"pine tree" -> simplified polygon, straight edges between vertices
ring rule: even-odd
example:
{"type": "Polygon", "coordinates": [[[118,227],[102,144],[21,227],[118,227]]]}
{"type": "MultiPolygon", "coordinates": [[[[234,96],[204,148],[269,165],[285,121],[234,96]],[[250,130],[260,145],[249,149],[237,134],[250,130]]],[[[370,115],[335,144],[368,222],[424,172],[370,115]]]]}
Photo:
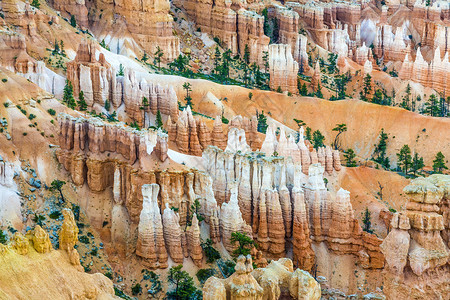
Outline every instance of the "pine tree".
{"type": "Polygon", "coordinates": [[[353,149],[350,148],[345,151],[344,156],[346,160],[346,166],[349,167],[356,167],[357,165],[355,160],[356,154],[355,154],[353,149]]]}
{"type": "Polygon", "coordinates": [[[319,98],[323,99],[322,87],[321,86],[319,82],[318,85],[317,90],[315,94],[317,98],[319,98]]]}
{"type": "Polygon", "coordinates": [[[220,72],[220,64],[221,54],[218,46],[217,45],[215,49],[214,60],[214,69],[213,71],[217,74],[221,73],[220,72]]]}
{"type": "Polygon", "coordinates": [[[367,101],[368,101],[368,96],[372,91],[372,78],[370,74],[367,74],[365,78],[364,76],[364,84],[363,89],[362,100],[367,101]]]}
{"type": "Polygon", "coordinates": [[[438,152],[436,155],[435,159],[433,161],[433,168],[434,172],[438,173],[442,173],[443,170],[448,168],[445,164],[445,156],[441,153],[443,152],[438,152]]]}
{"type": "Polygon", "coordinates": [[[383,168],[388,169],[390,168],[390,164],[389,159],[386,155],[387,144],[388,136],[384,131],[382,127],[380,134],[380,139],[378,144],[373,146],[375,147],[374,152],[372,156],[373,160],[383,166],[383,168]]]}
{"type": "Polygon", "coordinates": [[[302,96],[306,96],[308,95],[308,91],[307,87],[305,83],[303,83],[299,92],[302,96]]]}
{"type": "Polygon", "coordinates": [[[34,0],[31,2],[31,6],[32,6],[38,9],[40,8],[40,4],[39,0],[34,0]]]}
{"type": "Polygon", "coordinates": [[[413,175],[416,176],[416,172],[420,170],[424,167],[424,161],[422,156],[421,158],[417,152],[415,152],[414,156],[413,156],[411,168],[413,172],[413,175]]]}
{"type": "Polygon", "coordinates": [[[370,233],[373,233],[373,231],[371,228],[371,214],[368,208],[366,207],[365,211],[362,214],[362,221],[364,225],[363,227],[363,231],[370,233]]]}
{"type": "Polygon", "coordinates": [[[162,117],[159,108],[157,111],[155,125],[156,123],[156,126],[158,129],[163,127],[162,117]]]}
{"type": "Polygon", "coordinates": [[[412,160],[410,147],[408,145],[404,145],[401,149],[399,153],[397,153],[398,160],[398,164],[402,171],[407,175],[410,168],[412,164],[412,160]]]}
{"type": "Polygon", "coordinates": [[[124,68],[122,64],[119,65],[119,70],[116,76],[124,76],[124,68]]]}
{"type": "Polygon", "coordinates": [[[73,87],[70,81],[66,79],[66,83],[63,92],[63,102],[69,107],[73,109],[76,107],[76,102],[73,95],[73,87]]]}
{"type": "Polygon", "coordinates": [[[105,110],[109,112],[111,106],[109,101],[107,100],[105,100],[104,106],[105,110]]]}
{"type": "Polygon", "coordinates": [[[78,99],[78,109],[81,111],[86,111],[87,109],[87,104],[84,97],[84,92],[82,91],[80,91],[78,99]]]}
{"type": "Polygon", "coordinates": [[[265,134],[267,130],[268,127],[267,122],[267,118],[264,114],[264,111],[262,111],[259,115],[257,111],[257,118],[258,122],[257,127],[257,131],[265,134]]]}
{"type": "Polygon", "coordinates": [[[144,51],[143,57],[142,57],[141,61],[144,61],[142,62],[147,63],[149,57],[148,57],[146,52],[144,51]]]}
{"type": "Polygon", "coordinates": [[[182,300],[197,299],[201,297],[201,292],[195,286],[193,279],[188,272],[181,270],[183,266],[181,264],[175,267],[171,267],[169,270],[168,281],[173,287],[173,289],[167,292],[167,299],[175,299],[182,300]]]}
{"type": "Polygon", "coordinates": [[[154,64],[159,66],[157,67],[160,68],[161,60],[162,56],[163,58],[164,53],[162,49],[158,46],[157,45],[157,49],[155,53],[154,54],[154,64]]]}
{"type": "Polygon", "coordinates": [[[250,64],[250,51],[248,45],[246,44],[245,46],[243,60],[244,58],[244,61],[247,65],[250,64]]]}
{"type": "Polygon", "coordinates": [[[310,127],[306,127],[305,134],[305,139],[311,141],[312,139],[312,129],[310,127]]]}
{"type": "Polygon", "coordinates": [[[319,148],[324,146],[324,142],[325,138],[319,130],[317,130],[313,132],[312,141],[312,143],[315,149],[319,148]]]}
{"type": "Polygon", "coordinates": [[[432,116],[439,116],[440,114],[440,107],[436,95],[432,94],[431,94],[429,99],[428,102],[425,103],[424,112],[426,114],[432,116]]]}
{"type": "Polygon", "coordinates": [[[334,141],[332,145],[335,150],[339,149],[340,147],[340,142],[339,138],[342,133],[347,131],[347,128],[345,123],[341,123],[343,124],[336,124],[336,127],[331,130],[333,131],[337,131],[338,133],[336,136],[334,141]]]}
{"type": "Polygon", "coordinates": [[[72,27],[76,28],[77,25],[76,20],[74,15],[71,15],[70,23],[72,27]]]}
{"type": "Polygon", "coordinates": [[[190,106],[192,110],[193,107],[192,98],[190,95],[191,90],[192,92],[191,85],[191,84],[187,82],[186,81],[183,85],[183,89],[187,90],[186,91],[186,95],[184,99],[186,102],[186,106],[190,106]]]}
{"type": "Polygon", "coordinates": [[[264,66],[265,73],[267,73],[269,68],[269,64],[268,60],[269,56],[268,55],[268,51],[264,51],[263,53],[263,57],[261,58],[263,58],[264,66]]]}

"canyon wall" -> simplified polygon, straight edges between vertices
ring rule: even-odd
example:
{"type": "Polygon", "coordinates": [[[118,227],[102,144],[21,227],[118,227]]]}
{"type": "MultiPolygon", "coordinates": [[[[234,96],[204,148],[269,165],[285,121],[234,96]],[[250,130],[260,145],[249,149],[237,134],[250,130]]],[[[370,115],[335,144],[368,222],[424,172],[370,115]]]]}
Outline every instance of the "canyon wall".
{"type": "Polygon", "coordinates": [[[77,1],[59,0],[53,0],[49,2],[55,9],[59,10],[67,17],[74,16],[78,24],[85,28],[89,28],[96,36],[105,40],[113,52],[120,53],[126,53],[128,49],[137,56],[140,48],[148,53],[154,53],[158,45],[164,52],[163,60],[172,61],[180,54],[179,38],[173,35],[173,17],[169,14],[170,6],[169,1],[165,0],[128,1],[110,0],[98,0],[85,2],[84,0],[77,1]],[[115,32],[120,32],[122,36],[116,36],[115,32]],[[138,44],[135,48],[133,44],[138,44]]]}
{"type": "MultiPolygon", "coordinates": [[[[373,235],[363,232],[353,214],[348,191],[341,190],[334,195],[327,191],[323,178],[324,167],[317,163],[310,165],[308,175],[303,174],[301,162],[281,157],[261,157],[257,152],[245,154],[223,151],[215,147],[209,147],[202,154],[208,174],[212,177],[214,194],[219,205],[238,205],[245,223],[251,226],[254,238],[257,242],[260,250],[269,257],[278,258],[285,256],[287,251],[287,243],[292,237],[294,262],[303,269],[310,270],[315,262],[314,253],[311,244],[325,242],[332,251],[341,254],[354,254],[359,258],[363,266],[369,268],[383,268],[384,260],[379,248],[382,241],[373,235]]],[[[226,250],[232,250],[230,246],[224,243],[226,250]]]]}
{"type": "Polygon", "coordinates": [[[450,253],[449,235],[450,231],[449,220],[449,207],[450,175],[433,175],[427,178],[416,178],[404,190],[409,199],[405,210],[394,214],[391,223],[391,231],[381,245],[381,249],[385,256],[387,265],[386,293],[396,299],[406,299],[412,296],[425,297],[444,297],[448,296],[449,283],[447,279],[450,273],[449,257],[450,253]],[[418,288],[421,282],[427,282],[426,287],[418,288]]]}

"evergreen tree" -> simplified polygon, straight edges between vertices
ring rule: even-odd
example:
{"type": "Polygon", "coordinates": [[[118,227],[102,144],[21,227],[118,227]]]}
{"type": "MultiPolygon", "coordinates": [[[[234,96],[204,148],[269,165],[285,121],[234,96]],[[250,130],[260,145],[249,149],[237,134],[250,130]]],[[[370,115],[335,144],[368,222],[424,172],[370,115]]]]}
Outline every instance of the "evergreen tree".
{"type": "Polygon", "coordinates": [[[371,214],[368,208],[366,207],[365,211],[362,214],[362,221],[364,225],[363,227],[363,231],[370,233],[373,233],[373,231],[371,228],[371,214]]]}
{"type": "Polygon", "coordinates": [[[40,8],[40,4],[39,0],[34,0],[31,2],[31,6],[32,6],[38,9],[40,8]]]}
{"type": "Polygon", "coordinates": [[[356,167],[357,165],[355,160],[356,154],[355,154],[353,149],[350,148],[345,151],[344,156],[346,160],[346,166],[349,167],[356,167]]]}
{"type": "Polygon", "coordinates": [[[250,64],[250,51],[248,45],[246,44],[245,46],[243,60],[244,58],[244,61],[247,65],[250,64]]]}
{"type": "Polygon", "coordinates": [[[275,90],[279,93],[283,93],[282,88],[281,90],[281,86],[278,86],[277,90],[275,90]]]}
{"type": "Polygon", "coordinates": [[[156,119],[156,126],[158,129],[163,127],[162,117],[159,109],[157,110],[156,119]]]}
{"type": "Polygon", "coordinates": [[[104,106],[105,110],[109,112],[111,106],[109,101],[107,100],[105,100],[104,106]]]}
{"type": "Polygon", "coordinates": [[[84,92],[82,91],[80,91],[78,98],[78,109],[81,111],[86,111],[87,109],[87,104],[84,97],[84,92]]]}
{"type": "Polygon", "coordinates": [[[214,69],[213,71],[217,74],[221,73],[220,72],[220,64],[221,54],[218,46],[217,45],[215,49],[214,60],[214,69]]]}
{"type": "Polygon", "coordinates": [[[299,89],[299,91],[300,95],[305,96],[309,95],[308,94],[308,90],[307,87],[305,83],[303,83],[299,89]]]}
{"type": "Polygon", "coordinates": [[[448,168],[445,163],[445,156],[441,153],[443,152],[438,152],[436,155],[435,159],[433,161],[433,168],[434,172],[438,173],[442,173],[443,170],[448,168]]]}
{"type": "Polygon", "coordinates": [[[54,46],[54,50],[52,52],[53,55],[56,55],[60,53],[60,48],[59,43],[55,38],[54,46]]]}
{"type": "Polygon", "coordinates": [[[162,49],[158,46],[157,45],[157,49],[155,53],[154,54],[154,64],[158,66],[158,68],[160,68],[161,60],[162,56],[163,58],[164,53],[162,49]]]}
{"type": "Polygon", "coordinates": [[[122,64],[120,64],[119,67],[119,72],[118,70],[117,76],[124,76],[124,68],[122,64]]]}
{"type": "Polygon", "coordinates": [[[147,55],[148,54],[144,51],[143,57],[142,57],[141,61],[143,61],[144,63],[148,63],[147,62],[149,58],[147,55]]]}
{"type": "Polygon", "coordinates": [[[64,47],[64,43],[62,39],[60,42],[60,54],[65,57],[66,57],[66,53],[64,47]]]}
{"type": "Polygon", "coordinates": [[[336,64],[338,56],[337,54],[330,52],[328,54],[328,65],[327,67],[328,71],[330,74],[334,74],[335,73],[337,69],[336,66],[338,64],[336,64]]]}
{"type": "Polygon", "coordinates": [[[339,138],[342,133],[347,131],[347,128],[345,123],[341,123],[343,124],[336,124],[336,127],[331,130],[334,131],[338,132],[332,145],[335,150],[338,150],[340,147],[340,143],[339,138]]]}
{"type": "Polygon", "coordinates": [[[390,168],[390,164],[389,159],[386,155],[387,144],[388,136],[384,131],[382,127],[379,137],[380,135],[379,143],[376,145],[374,145],[375,148],[372,156],[373,160],[383,166],[383,168],[388,169],[390,168]]]}
{"type": "Polygon", "coordinates": [[[70,23],[72,27],[76,28],[77,25],[76,20],[74,15],[71,15],[70,23]]]}
{"type": "Polygon", "coordinates": [[[318,85],[317,90],[315,94],[317,98],[319,98],[323,99],[322,87],[321,86],[319,82],[318,85]]]}
{"type": "Polygon", "coordinates": [[[429,98],[429,101],[425,103],[424,112],[426,114],[432,116],[439,116],[440,114],[440,107],[436,95],[432,94],[431,94],[429,98]]]}
{"type": "Polygon", "coordinates": [[[174,71],[177,70],[182,73],[187,71],[187,67],[189,64],[190,59],[189,56],[184,56],[180,54],[175,60],[170,63],[169,64],[169,68],[174,71]]]}
{"type": "Polygon", "coordinates": [[[312,141],[312,143],[315,149],[319,148],[324,146],[324,142],[325,138],[319,130],[317,130],[313,132],[312,141]]]}
{"type": "Polygon", "coordinates": [[[264,111],[262,111],[259,115],[257,111],[257,118],[258,122],[257,127],[257,131],[265,134],[267,130],[268,127],[267,122],[267,118],[264,114],[264,111]]]}
{"type": "Polygon", "coordinates": [[[372,91],[372,78],[370,74],[367,74],[365,78],[364,76],[364,84],[363,88],[362,97],[361,97],[363,101],[368,101],[368,97],[372,91]]]}
{"type": "Polygon", "coordinates": [[[190,95],[191,90],[192,92],[191,85],[191,84],[187,82],[186,81],[183,85],[183,89],[187,90],[186,91],[186,95],[184,99],[186,102],[186,106],[190,106],[192,110],[193,107],[192,98],[190,95]]]}
{"type": "Polygon", "coordinates": [[[411,168],[413,172],[413,175],[416,176],[416,172],[420,170],[424,167],[424,162],[423,157],[420,157],[416,151],[413,157],[411,168]]]}
{"type": "Polygon", "coordinates": [[[267,73],[269,68],[269,64],[268,60],[269,56],[268,55],[268,51],[264,51],[263,53],[263,57],[261,58],[263,58],[264,66],[265,73],[267,73]]]}
{"type": "Polygon", "coordinates": [[[383,94],[381,90],[382,89],[377,89],[374,94],[372,101],[372,103],[378,104],[382,104],[383,100],[383,94]]]}
{"type": "Polygon", "coordinates": [[[250,254],[251,249],[255,246],[255,241],[246,234],[245,233],[237,232],[232,232],[230,242],[233,244],[239,243],[237,249],[233,251],[233,256],[236,257],[242,255],[246,256],[250,254]]]}
{"type": "Polygon", "coordinates": [[[63,102],[69,107],[73,109],[76,107],[76,102],[73,95],[73,88],[72,83],[68,80],[66,78],[66,83],[63,92],[63,102]]]}
{"type": "Polygon", "coordinates": [[[217,260],[221,258],[220,253],[212,246],[213,244],[214,243],[210,240],[212,239],[208,239],[203,243],[202,241],[201,246],[202,248],[205,253],[205,255],[207,259],[207,263],[213,263],[217,260]]]}
{"type": "Polygon", "coordinates": [[[169,283],[173,286],[173,289],[167,292],[167,298],[170,299],[184,300],[201,299],[201,292],[195,287],[193,279],[188,272],[181,270],[184,265],[178,265],[178,266],[170,268],[168,278],[169,283]]]}
{"type": "Polygon", "coordinates": [[[312,129],[310,127],[306,127],[305,134],[305,139],[311,141],[312,139],[312,129]]]}
{"type": "Polygon", "coordinates": [[[398,165],[405,174],[407,175],[410,168],[412,164],[412,159],[410,147],[408,145],[404,145],[401,149],[399,153],[397,153],[398,161],[398,165]]]}
{"type": "Polygon", "coordinates": [[[411,87],[409,83],[408,84],[405,93],[404,97],[403,97],[402,102],[399,106],[407,110],[411,110],[410,102],[411,94],[411,87]]]}
{"type": "Polygon", "coordinates": [[[8,238],[7,234],[4,233],[2,229],[0,229],[0,243],[6,245],[8,240],[8,238]]]}

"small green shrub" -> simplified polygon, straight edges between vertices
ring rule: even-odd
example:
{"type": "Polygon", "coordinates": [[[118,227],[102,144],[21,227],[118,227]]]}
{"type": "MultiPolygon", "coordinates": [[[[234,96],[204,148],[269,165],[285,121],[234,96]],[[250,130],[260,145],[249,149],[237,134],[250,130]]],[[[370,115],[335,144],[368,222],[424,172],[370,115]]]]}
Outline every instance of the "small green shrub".
{"type": "Polygon", "coordinates": [[[133,295],[137,295],[141,293],[142,292],[142,288],[140,284],[138,283],[137,283],[133,286],[132,286],[131,290],[133,295]]]}
{"type": "Polygon", "coordinates": [[[5,78],[3,78],[2,81],[4,83],[6,83],[8,80],[5,78]]]}
{"type": "Polygon", "coordinates": [[[28,117],[28,118],[30,121],[34,119],[35,117],[36,119],[36,115],[32,114],[31,113],[28,117]]]}
{"type": "Polygon", "coordinates": [[[8,108],[10,104],[9,102],[4,102],[3,104],[5,108],[8,108]]]}
{"type": "Polygon", "coordinates": [[[54,211],[50,213],[49,216],[51,219],[57,219],[61,216],[61,212],[59,211],[54,211]]]}
{"type": "Polygon", "coordinates": [[[87,244],[89,244],[89,238],[86,236],[81,236],[77,239],[82,243],[87,244]]]}
{"type": "Polygon", "coordinates": [[[47,111],[50,115],[55,116],[56,115],[56,111],[53,109],[48,109],[47,111]]]}

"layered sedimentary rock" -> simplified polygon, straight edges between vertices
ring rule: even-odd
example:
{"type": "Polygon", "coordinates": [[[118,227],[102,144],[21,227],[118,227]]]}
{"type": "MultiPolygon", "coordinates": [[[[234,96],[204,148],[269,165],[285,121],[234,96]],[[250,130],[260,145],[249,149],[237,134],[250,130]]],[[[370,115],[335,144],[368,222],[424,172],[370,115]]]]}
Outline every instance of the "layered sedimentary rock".
{"type": "Polygon", "coordinates": [[[245,300],[256,299],[278,299],[288,297],[294,299],[305,299],[318,300],[321,296],[320,286],[310,274],[297,268],[294,272],[292,261],[286,258],[279,259],[278,261],[273,261],[266,267],[253,270],[251,255],[246,258],[243,256],[238,257],[235,269],[236,273],[225,279],[219,279],[215,277],[210,277],[205,283],[203,290],[203,295],[204,299],[228,299],[227,294],[232,299],[241,299],[245,300]]]}
{"type": "Polygon", "coordinates": [[[163,133],[162,131],[158,131],[156,144],[154,150],[153,150],[161,162],[165,162],[168,157],[167,153],[168,149],[168,138],[167,134],[163,133]]]}
{"type": "Polygon", "coordinates": [[[295,145],[294,138],[295,140],[294,134],[291,134],[288,139],[283,128],[280,129],[280,135],[278,141],[276,135],[276,126],[271,122],[266,132],[266,137],[261,148],[261,152],[263,152],[267,155],[272,155],[275,153],[286,158],[290,157],[294,160],[292,161],[301,163],[304,174],[307,174],[310,163],[320,163],[324,166],[325,170],[328,174],[332,174],[334,170],[339,171],[341,167],[339,152],[338,150],[332,150],[329,146],[323,147],[310,151],[308,146],[306,146],[303,134],[304,132],[302,127],[299,132],[299,142],[295,145]]]}
{"type": "Polygon", "coordinates": [[[406,206],[406,210],[394,214],[391,223],[392,229],[381,245],[381,249],[386,259],[388,273],[386,273],[386,293],[398,299],[406,299],[404,290],[410,290],[412,295],[446,297],[449,286],[447,279],[450,273],[448,263],[450,253],[448,240],[449,232],[449,205],[450,175],[433,175],[427,178],[416,178],[404,189],[409,201],[406,206]],[[417,282],[427,282],[431,286],[420,290],[416,289],[417,282]]]}
{"type": "Polygon", "coordinates": [[[201,267],[202,263],[203,255],[201,244],[200,229],[198,219],[196,214],[194,212],[192,219],[192,225],[186,229],[187,247],[188,245],[189,254],[194,263],[197,267],[201,267]]]}
{"type": "Polygon", "coordinates": [[[435,176],[433,180],[422,178],[415,179],[404,190],[409,199],[405,212],[397,213],[392,220],[391,224],[394,229],[389,234],[383,243],[382,248],[387,260],[389,266],[395,273],[399,274],[403,273],[404,267],[408,264],[416,276],[420,276],[428,269],[436,269],[446,264],[450,253],[448,246],[441,237],[441,231],[448,231],[448,225],[444,226],[444,218],[440,211],[441,202],[447,202],[445,189],[449,190],[450,182],[447,175],[440,178],[435,176]]]}
{"type": "MultiPolygon", "coordinates": [[[[154,53],[158,45],[164,52],[163,60],[171,61],[177,57],[180,53],[179,38],[173,35],[173,17],[169,14],[170,6],[169,1],[163,0],[151,0],[126,2],[118,1],[106,1],[98,0],[86,2],[81,0],[75,2],[64,0],[52,0],[51,4],[65,15],[73,15],[79,25],[84,26],[91,25],[90,29],[97,36],[104,37],[112,51],[119,53],[126,53],[127,43],[130,47],[130,42],[126,38],[131,37],[138,46],[148,53],[154,53]],[[121,31],[124,35],[123,39],[118,39],[111,33],[121,31]],[[147,18],[150,14],[153,18],[147,18]]],[[[131,47],[131,51],[137,52],[138,49],[131,47]]]]}
{"type": "Polygon", "coordinates": [[[251,235],[251,227],[243,220],[239,206],[237,196],[237,182],[229,183],[230,187],[230,191],[231,193],[230,200],[227,204],[226,202],[221,205],[220,216],[220,231],[222,238],[222,242],[225,248],[226,249],[231,252],[237,248],[237,245],[231,242],[231,233],[236,232],[246,233],[251,235]]]}
{"type": "Polygon", "coordinates": [[[75,266],[79,269],[82,270],[82,269],[78,252],[74,247],[78,240],[78,234],[79,230],[77,225],[72,211],[68,209],[63,209],[64,222],[61,227],[59,234],[59,245],[60,249],[65,250],[69,257],[71,264],[75,266]]]}
{"type": "Polygon", "coordinates": [[[17,231],[8,244],[0,244],[0,257],[2,264],[0,271],[0,287],[2,298],[13,299],[19,295],[27,299],[61,299],[73,297],[81,299],[114,299],[114,293],[113,283],[101,273],[91,274],[86,274],[80,264],[77,250],[72,247],[77,240],[75,231],[79,230],[74,221],[72,212],[68,213],[63,210],[64,218],[63,229],[59,234],[60,241],[64,243],[66,249],[56,250],[52,249],[48,233],[38,225],[24,236],[17,231]]]}
{"type": "Polygon", "coordinates": [[[273,44],[269,46],[269,63],[270,81],[270,85],[271,89],[276,90],[280,89],[283,91],[287,91],[291,93],[298,93],[297,84],[297,75],[299,66],[297,62],[293,59],[291,47],[290,45],[280,44],[273,44]]]}
{"type": "Polygon", "coordinates": [[[82,90],[86,102],[89,108],[97,104],[102,108],[107,100],[111,105],[112,110],[116,110],[124,103],[126,115],[142,127],[147,127],[155,124],[150,124],[151,115],[155,116],[159,110],[161,114],[170,116],[172,120],[176,122],[178,118],[178,99],[172,86],[166,87],[148,81],[144,79],[136,78],[135,72],[125,67],[123,76],[116,77],[116,71],[106,60],[102,53],[96,59],[96,50],[94,44],[84,42],[79,45],[75,59],[67,64],[67,78],[72,84],[76,99],[82,90]]]}
{"type": "MultiPolygon", "coordinates": [[[[293,236],[294,262],[308,270],[313,266],[315,259],[311,244],[325,242],[329,249],[339,254],[352,254],[359,258],[364,268],[382,268],[384,259],[379,249],[380,239],[363,231],[354,216],[348,192],[341,190],[334,195],[326,190],[323,179],[325,168],[319,164],[309,165],[309,176],[303,175],[301,162],[293,162],[291,158],[273,157],[258,157],[257,153],[233,154],[214,147],[210,147],[203,152],[206,169],[213,179],[213,185],[218,203],[222,203],[221,220],[221,228],[234,226],[231,231],[241,231],[242,223],[251,225],[254,238],[263,252],[270,257],[282,257],[286,249],[285,243],[293,236]],[[241,183],[236,196],[236,181],[241,183]],[[293,188],[289,194],[288,186],[293,188]],[[227,195],[231,195],[228,203],[227,195]],[[234,214],[229,212],[235,210],[234,214]]],[[[227,237],[222,230],[222,235],[226,249],[230,247],[227,237]]]]}
{"type": "Polygon", "coordinates": [[[404,80],[411,80],[419,83],[424,86],[433,88],[442,93],[450,93],[450,87],[447,83],[450,78],[450,63],[448,51],[442,59],[441,56],[440,48],[436,48],[434,57],[430,64],[426,61],[425,61],[422,55],[420,47],[417,51],[416,59],[413,61],[407,53],[399,73],[399,77],[404,80]]]}
{"type": "Polygon", "coordinates": [[[183,262],[182,235],[184,235],[184,232],[182,233],[179,223],[179,215],[169,208],[169,204],[167,202],[163,215],[163,226],[164,238],[168,253],[174,262],[178,264],[183,262]]]}
{"type": "Polygon", "coordinates": [[[239,151],[240,152],[245,153],[251,151],[250,147],[247,143],[244,129],[235,128],[231,128],[228,133],[228,138],[226,150],[234,153],[239,151]]]}
{"type": "Polygon", "coordinates": [[[163,224],[161,218],[160,208],[158,206],[158,200],[159,186],[156,184],[142,185],[143,202],[139,220],[138,233],[138,237],[136,249],[136,254],[144,259],[144,263],[151,268],[165,268],[168,266],[167,259],[168,258],[165,244],[163,230],[163,224]]]}
{"type": "Polygon", "coordinates": [[[320,286],[309,273],[299,269],[294,270],[292,260],[286,258],[282,258],[276,261],[274,259],[267,267],[255,269],[252,273],[252,275],[257,281],[263,289],[263,292],[265,299],[281,299],[279,298],[289,296],[293,299],[321,299],[321,293],[320,286]]]}
{"type": "Polygon", "coordinates": [[[253,271],[252,260],[251,256],[244,257],[242,255],[237,258],[237,262],[235,268],[235,273],[226,279],[220,279],[213,277],[208,278],[203,287],[203,299],[207,300],[224,299],[230,298],[231,299],[250,299],[259,300],[263,299],[263,289],[254,278],[251,273],[253,271]]]}

